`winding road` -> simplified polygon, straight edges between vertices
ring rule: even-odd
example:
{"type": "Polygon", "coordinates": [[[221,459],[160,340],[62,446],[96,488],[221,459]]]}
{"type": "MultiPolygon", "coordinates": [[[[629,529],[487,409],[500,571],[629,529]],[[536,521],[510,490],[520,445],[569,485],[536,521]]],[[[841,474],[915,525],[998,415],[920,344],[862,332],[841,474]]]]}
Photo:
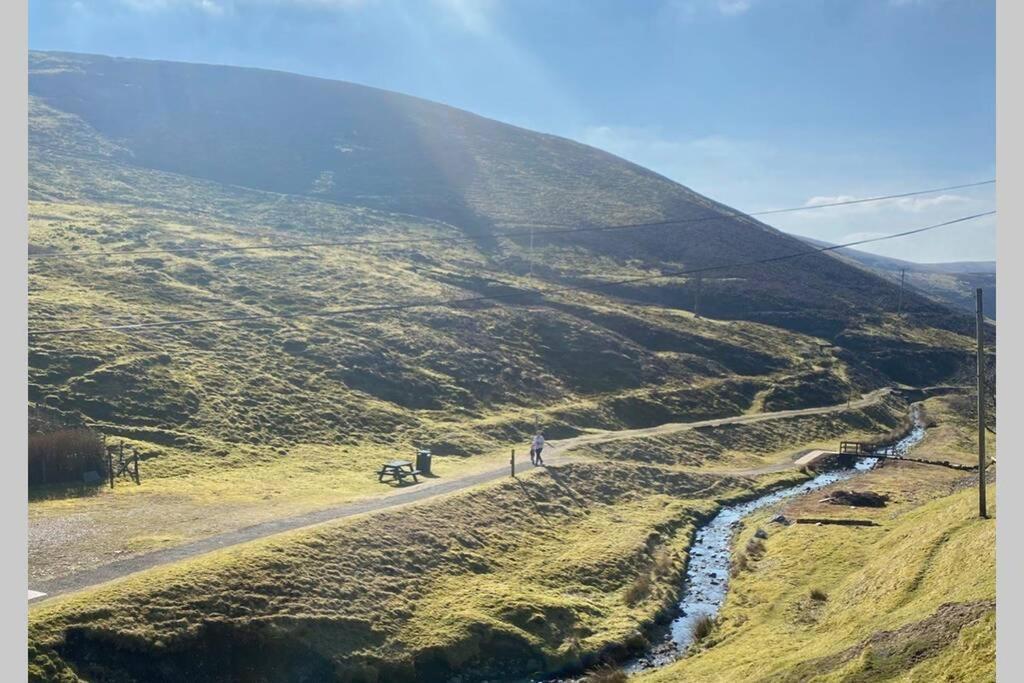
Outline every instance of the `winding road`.
{"type": "MultiPolygon", "coordinates": [[[[217,534],[191,542],[134,556],[75,573],[39,582],[28,591],[29,603],[36,604],[65,593],[86,589],[142,571],[280,533],[349,517],[390,509],[457,492],[509,476],[509,467],[503,467],[447,480],[426,482],[372,499],[352,502],[290,517],[273,520],[217,534]]],[[[752,414],[690,422],[668,423],[652,427],[626,430],[591,432],[567,439],[549,442],[545,453],[547,465],[556,465],[568,462],[565,453],[577,448],[623,440],[665,435],[706,427],[754,423],[800,416],[820,415],[864,408],[878,403],[892,392],[892,388],[883,388],[864,395],[861,399],[838,405],[752,414]]],[[[732,475],[757,475],[794,467],[794,462],[787,460],[782,462],[757,468],[720,473],[732,475]]],[[[524,472],[534,468],[527,462],[516,462],[517,472],[524,472]]]]}

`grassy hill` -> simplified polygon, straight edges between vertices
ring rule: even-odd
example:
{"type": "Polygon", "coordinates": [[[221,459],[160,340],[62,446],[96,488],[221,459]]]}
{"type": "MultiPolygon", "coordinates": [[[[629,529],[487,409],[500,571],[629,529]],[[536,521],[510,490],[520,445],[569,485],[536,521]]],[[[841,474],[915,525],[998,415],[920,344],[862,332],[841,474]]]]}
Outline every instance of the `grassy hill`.
{"type": "MultiPolygon", "coordinates": [[[[138,168],[157,170],[236,186],[437,219],[466,234],[479,236],[489,262],[505,271],[524,272],[522,244],[486,240],[495,229],[550,224],[591,226],[646,221],[701,219],[699,223],[662,226],[622,234],[593,232],[544,239],[559,252],[585,252],[648,268],[691,268],[780,255],[803,249],[800,241],[733,211],[665,178],[602,151],[561,138],[517,128],[439,104],[358,85],[262,70],[34,52],[31,58],[30,93],[41,108],[51,107],[73,125],[54,125],[60,133],[33,134],[33,145],[52,153],[94,154],[138,168]]],[[[705,281],[705,313],[730,317],[812,307],[850,314],[870,302],[873,309],[894,304],[892,286],[822,255],[782,264],[722,272],[705,281]]],[[[693,299],[684,283],[661,282],[653,292],[630,292],[677,304],[693,299]]],[[[538,264],[549,279],[580,280],[583,274],[549,266],[546,259],[538,264]]],[[[933,313],[941,311],[916,297],[910,304],[933,313]]]]}
{"type": "Polygon", "coordinates": [[[498,463],[538,426],[556,440],[592,429],[622,429],[764,411],[835,404],[888,383],[947,383],[973,362],[972,320],[921,297],[909,295],[904,319],[892,315],[897,293],[890,282],[824,254],[766,265],[708,272],[701,281],[701,318],[693,314],[696,278],[677,276],[585,291],[565,291],[567,285],[599,286],[622,279],[803,251],[802,243],[628,162],[571,141],[526,131],[425,101],[354,85],[255,70],[32,52],[30,76],[30,253],[61,252],[62,257],[31,260],[29,282],[31,330],[244,315],[284,315],[288,318],[29,338],[29,400],[59,422],[83,422],[141,451],[144,486],[62,500],[70,492],[32,491],[31,576],[45,577],[224,530],[226,524],[254,523],[382,492],[373,473],[382,460],[430,447],[443,477],[498,463]],[[542,221],[588,226],[697,215],[707,221],[616,232],[584,232],[534,241],[493,235],[542,221]],[[293,250],[88,255],[98,250],[268,245],[312,240],[422,240],[293,250]],[[370,314],[321,315],[341,308],[495,295],[504,299],[370,314]],[[72,510],[86,527],[74,544],[54,544],[48,539],[72,510]],[[125,515],[136,521],[114,539],[99,531],[125,515]],[[324,170],[334,173],[334,183],[313,183],[324,170]],[[454,174],[453,155],[473,163],[454,174]],[[162,525],[133,513],[151,509],[162,525]]]}
{"type": "MultiPolygon", "coordinates": [[[[791,253],[805,248],[798,241],[621,159],[573,142],[509,126],[437,104],[356,85],[258,70],[32,52],[30,76],[30,251],[267,243],[327,238],[477,237],[467,241],[297,251],[64,258],[33,262],[30,278],[31,329],[252,313],[303,314],[343,306],[547,289],[791,253]],[[496,231],[538,223],[600,225],[670,218],[706,221],[616,233],[589,232],[538,239],[531,254],[523,239],[486,237],[496,231]]],[[[675,277],[583,293],[560,293],[463,307],[415,310],[392,315],[209,325],[188,328],[31,339],[30,398],[166,446],[193,446],[213,432],[219,440],[275,444],[305,440],[438,440],[447,427],[517,408],[543,409],[570,399],[592,398],[601,414],[567,422],[632,422],[630,415],[609,416],[611,396],[657,386],[660,391],[713,378],[783,374],[814,385],[822,403],[884,380],[942,381],[965,356],[970,321],[915,295],[906,304],[924,322],[896,332],[887,317],[897,294],[891,284],[825,254],[775,264],[718,271],[703,278],[700,312],[731,324],[690,317],[696,279],[675,277]],[[831,371],[817,366],[814,336],[849,347],[831,371]],[[899,376],[907,358],[924,359],[919,377],[899,376]]],[[[636,398],[662,415],[678,414],[663,396],[636,398]]],[[[451,450],[473,452],[470,436],[451,450]]],[[[496,429],[502,435],[523,432],[521,425],[496,429]]]]}

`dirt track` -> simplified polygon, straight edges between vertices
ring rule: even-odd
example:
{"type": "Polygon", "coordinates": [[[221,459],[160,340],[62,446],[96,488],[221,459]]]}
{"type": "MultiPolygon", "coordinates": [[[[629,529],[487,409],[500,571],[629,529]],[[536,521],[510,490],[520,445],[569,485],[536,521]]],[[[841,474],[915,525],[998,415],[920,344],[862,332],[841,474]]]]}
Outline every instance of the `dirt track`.
{"type": "MultiPolygon", "coordinates": [[[[45,594],[29,599],[33,605],[62,594],[88,588],[141,571],[283,532],[335,520],[397,507],[456,492],[508,476],[508,466],[443,481],[430,481],[377,498],[349,503],[290,517],[273,520],[221,533],[177,546],[141,554],[84,571],[39,582],[31,587],[32,591],[45,594]]],[[[558,441],[550,441],[545,453],[546,464],[555,465],[567,462],[565,453],[579,447],[629,439],[671,434],[703,427],[761,422],[798,416],[816,415],[860,409],[877,403],[892,392],[887,388],[874,391],[849,404],[746,415],[684,423],[670,423],[648,428],[590,433],[558,441]]],[[[762,467],[721,473],[733,475],[757,475],[786,469],[794,465],[790,460],[762,467]]],[[[517,472],[524,472],[534,468],[527,462],[517,462],[517,472]]]]}

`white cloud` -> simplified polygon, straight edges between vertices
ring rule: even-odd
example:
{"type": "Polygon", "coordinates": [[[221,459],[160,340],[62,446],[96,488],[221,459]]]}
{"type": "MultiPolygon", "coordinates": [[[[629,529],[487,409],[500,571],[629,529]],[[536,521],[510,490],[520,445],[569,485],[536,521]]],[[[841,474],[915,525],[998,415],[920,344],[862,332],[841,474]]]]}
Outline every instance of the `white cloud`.
{"type": "Polygon", "coordinates": [[[678,18],[687,21],[692,20],[701,15],[716,15],[730,17],[742,15],[749,11],[758,0],[671,0],[666,6],[668,10],[678,18]]]}
{"type": "MultiPolygon", "coordinates": [[[[380,0],[112,0],[117,4],[139,12],[158,12],[179,9],[197,10],[212,15],[219,15],[253,8],[282,7],[344,12],[357,10],[380,2],[380,0]]],[[[493,20],[498,0],[429,0],[428,6],[439,19],[469,33],[485,36],[492,36],[496,34],[493,20]]],[[[399,10],[403,9],[402,1],[390,3],[399,10]]]]}
{"type": "Polygon", "coordinates": [[[213,15],[220,15],[240,8],[264,6],[278,6],[289,5],[302,8],[312,8],[328,10],[349,10],[363,6],[374,0],[117,0],[121,5],[137,11],[155,12],[181,8],[198,10],[213,15]]]}
{"type": "Polygon", "coordinates": [[[745,13],[752,7],[752,0],[718,0],[716,4],[719,12],[725,15],[731,16],[745,13]]]}
{"type": "MultiPolygon", "coordinates": [[[[848,211],[873,212],[888,210],[895,207],[906,212],[919,213],[935,207],[967,203],[972,200],[964,196],[953,194],[941,194],[932,196],[925,195],[910,197],[904,197],[858,204],[852,204],[841,208],[848,211]]],[[[861,198],[851,195],[836,195],[832,196],[815,196],[808,199],[803,205],[808,207],[856,201],[861,198]]]]}
{"type": "Polygon", "coordinates": [[[491,34],[493,26],[493,15],[496,8],[496,0],[431,0],[434,6],[462,28],[471,33],[482,35],[491,34]]]}

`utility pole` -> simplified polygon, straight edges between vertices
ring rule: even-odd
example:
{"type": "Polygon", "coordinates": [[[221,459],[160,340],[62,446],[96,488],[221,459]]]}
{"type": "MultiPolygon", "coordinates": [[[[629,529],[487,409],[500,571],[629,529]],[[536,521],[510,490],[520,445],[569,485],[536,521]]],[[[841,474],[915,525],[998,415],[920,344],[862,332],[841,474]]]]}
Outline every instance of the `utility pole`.
{"type": "Polygon", "coordinates": [[[531,224],[530,230],[529,253],[529,271],[530,283],[532,287],[533,273],[533,258],[534,236],[534,228],[531,224]]]}
{"type": "Polygon", "coordinates": [[[977,395],[978,439],[979,500],[979,513],[981,518],[987,518],[986,491],[985,419],[984,354],[984,343],[983,339],[984,327],[982,295],[982,288],[976,288],[976,325],[977,347],[977,395]]]}
{"type": "Polygon", "coordinates": [[[900,314],[902,313],[902,307],[904,295],[905,277],[905,269],[901,269],[901,275],[899,295],[898,304],[898,308],[897,313],[900,314]]]}
{"type": "Polygon", "coordinates": [[[699,272],[697,275],[696,287],[694,299],[694,312],[695,318],[700,318],[700,313],[699,309],[700,297],[702,285],[702,276],[699,272]]]}

